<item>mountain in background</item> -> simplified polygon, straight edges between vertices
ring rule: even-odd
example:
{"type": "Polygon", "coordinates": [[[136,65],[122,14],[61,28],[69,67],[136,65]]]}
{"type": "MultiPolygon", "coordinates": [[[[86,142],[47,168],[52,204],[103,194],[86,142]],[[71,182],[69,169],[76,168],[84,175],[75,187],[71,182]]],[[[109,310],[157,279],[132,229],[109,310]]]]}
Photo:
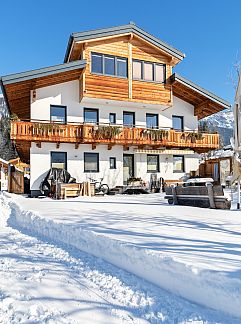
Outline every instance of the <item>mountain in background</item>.
{"type": "Polygon", "coordinates": [[[220,134],[221,146],[231,145],[230,144],[230,138],[233,137],[233,132],[234,122],[233,113],[231,109],[229,110],[225,110],[218,113],[205,118],[199,121],[201,125],[204,121],[206,123],[209,130],[213,132],[214,131],[218,132],[220,134]]]}

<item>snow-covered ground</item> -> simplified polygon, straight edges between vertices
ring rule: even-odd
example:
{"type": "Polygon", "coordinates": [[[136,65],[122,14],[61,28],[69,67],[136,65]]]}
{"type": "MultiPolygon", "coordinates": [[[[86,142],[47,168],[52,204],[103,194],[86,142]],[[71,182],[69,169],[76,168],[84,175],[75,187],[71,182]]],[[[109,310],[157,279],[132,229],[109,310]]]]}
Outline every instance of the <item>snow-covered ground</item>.
{"type": "Polygon", "coordinates": [[[146,323],[240,323],[241,311],[241,213],[237,211],[220,211],[167,205],[159,194],[154,195],[81,198],[58,201],[47,199],[31,199],[14,195],[1,197],[2,208],[0,237],[2,261],[0,265],[1,275],[0,292],[0,321],[8,317],[18,323],[18,316],[31,323],[42,315],[42,323],[63,323],[74,320],[78,323],[90,323],[90,318],[92,323],[146,323]],[[176,295],[184,297],[194,302],[216,309],[216,311],[192,304],[176,295]]]}

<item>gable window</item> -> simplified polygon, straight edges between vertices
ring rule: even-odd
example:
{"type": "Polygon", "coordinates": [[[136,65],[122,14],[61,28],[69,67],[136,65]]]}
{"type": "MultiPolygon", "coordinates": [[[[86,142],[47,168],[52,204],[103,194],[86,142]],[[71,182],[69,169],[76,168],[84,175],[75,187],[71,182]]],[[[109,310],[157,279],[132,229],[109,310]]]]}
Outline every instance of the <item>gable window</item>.
{"type": "Polygon", "coordinates": [[[66,106],[54,105],[50,105],[50,121],[52,122],[65,124],[67,122],[66,113],[66,106]]]}
{"type": "Polygon", "coordinates": [[[116,60],[117,70],[117,76],[124,77],[126,78],[127,76],[127,59],[123,58],[118,58],[117,56],[116,60]]]}
{"type": "Polygon", "coordinates": [[[110,165],[110,169],[116,169],[116,158],[114,157],[110,157],[109,159],[110,165]]]}
{"type": "Polygon", "coordinates": [[[183,131],[184,129],[183,120],[183,116],[177,116],[173,115],[172,118],[172,127],[174,130],[183,131]]]}
{"type": "Polygon", "coordinates": [[[146,114],[146,127],[149,128],[158,128],[158,114],[146,114]]]}
{"type": "Polygon", "coordinates": [[[158,172],[160,171],[159,166],[159,155],[147,155],[147,172],[153,173],[154,172],[158,172]]]}
{"type": "Polygon", "coordinates": [[[99,172],[99,153],[84,153],[84,172],[88,173],[93,172],[99,172]]]}
{"type": "Polygon", "coordinates": [[[145,61],[133,60],[133,79],[138,80],[153,81],[151,82],[164,83],[166,80],[166,65],[157,63],[149,62],[145,61]]]}
{"type": "Polygon", "coordinates": [[[115,75],[115,58],[113,57],[108,56],[104,56],[104,65],[105,69],[104,70],[104,74],[109,75],[115,75]]]}
{"type": "Polygon", "coordinates": [[[51,168],[58,168],[67,170],[67,153],[65,152],[51,152],[51,168]]]}
{"type": "Polygon", "coordinates": [[[103,54],[95,53],[91,53],[91,72],[94,73],[106,75],[122,77],[126,78],[127,76],[127,58],[120,57],[103,54]]]}
{"type": "Polygon", "coordinates": [[[144,80],[149,81],[154,81],[153,66],[153,64],[151,63],[144,62],[144,80]]]}
{"type": "Polygon", "coordinates": [[[123,124],[124,126],[133,127],[135,124],[135,113],[133,112],[123,112],[123,124]]]}
{"type": "Polygon", "coordinates": [[[99,121],[99,113],[98,109],[86,108],[84,108],[84,122],[87,123],[93,123],[97,124],[99,121]]]}
{"type": "Polygon", "coordinates": [[[164,83],[166,78],[166,65],[162,64],[155,64],[155,81],[157,82],[164,83]]]}
{"type": "Polygon", "coordinates": [[[92,54],[91,59],[92,66],[91,67],[92,72],[97,73],[98,73],[102,74],[103,72],[103,66],[102,55],[96,54],[92,54]]]}
{"type": "Polygon", "coordinates": [[[182,155],[173,155],[173,172],[176,173],[180,173],[185,172],[184,160],[184,156],[182,155]]]}
{"type": "Polygon", "coordinates": [[[116,114],[114,113],[110,113],[109,116],[109,123],[112,124],[116,124],[116,114]]]}
{"type": "Polygon", "coordinates": [[[142,79],[142,62],[140,61],[134,61],[133,59],[133,79],[142,79]]]}

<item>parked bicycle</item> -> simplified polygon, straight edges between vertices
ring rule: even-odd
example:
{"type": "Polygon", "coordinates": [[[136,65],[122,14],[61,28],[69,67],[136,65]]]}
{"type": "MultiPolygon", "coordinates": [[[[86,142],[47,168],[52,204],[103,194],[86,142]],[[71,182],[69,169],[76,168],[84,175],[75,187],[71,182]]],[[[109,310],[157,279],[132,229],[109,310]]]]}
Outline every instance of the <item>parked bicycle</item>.
{"type": "Polygon", "coordinates": [[[93,182],[95,186],[95,194],[102,194],[104,195],[109,193],[109,186],[107,184],[103,183],[102,184],[103,178],[100,178],[100,181],[96,180],[92,178],[89,178],[92,184],[93,182]]]}

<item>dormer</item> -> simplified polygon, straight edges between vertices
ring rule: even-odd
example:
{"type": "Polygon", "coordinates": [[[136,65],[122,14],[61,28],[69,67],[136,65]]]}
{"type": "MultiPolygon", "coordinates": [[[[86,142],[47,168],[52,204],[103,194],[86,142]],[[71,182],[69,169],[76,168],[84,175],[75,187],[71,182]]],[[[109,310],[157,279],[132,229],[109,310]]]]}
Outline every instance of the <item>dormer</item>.
{"type": "Polygon", "coordinates": [[[85,59],[87,63],[86,69],[80,82],[80,97],[90,97],[94,98],[147,103],[160,105],[164,107],[168,107],[172,105],[172,91],[169,78],[172,74],[172,67],[179,63],[185,56],[183,53],[153,36],[131,23],[127,25],[122,26],[77,33],[73,33],[70,37],[65,57],[65,62],[74,61],[80,59],[85,59]]]}

